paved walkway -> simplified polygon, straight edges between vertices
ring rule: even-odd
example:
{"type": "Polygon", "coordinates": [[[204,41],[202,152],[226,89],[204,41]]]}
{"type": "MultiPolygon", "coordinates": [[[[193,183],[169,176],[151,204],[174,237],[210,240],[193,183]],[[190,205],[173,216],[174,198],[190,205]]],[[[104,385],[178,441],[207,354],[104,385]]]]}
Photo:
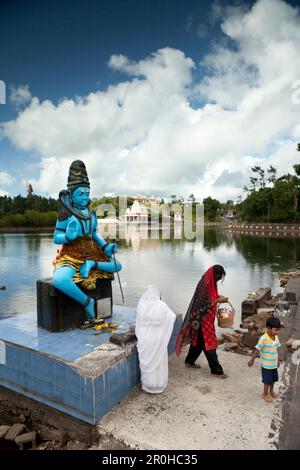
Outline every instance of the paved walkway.
{"type": "Polygon", "coordinates": [[[184,352],[180,360],[173,354],[169,361],[169,385],[162,395],[150,395],[143,392],[137,387],[118,405],[109,412],[98,424],[99,431],[105,435],[111,435],[115,439],[132,447],[142,449],[161,449],[168,450],[181,449],[185,450],[202,449],[271,449],[277,448],[282,399],[278,399],[274,404],[268,405],[261,398],[262,389],[259,359],[250,370],[247,365],[248,357],[227,352],[219,351],[219,359],[229,377],[225,382],[211,376],[205,357],[201,357],[200,362],[202,369],[192,369],[184,367],[184,352]]]}

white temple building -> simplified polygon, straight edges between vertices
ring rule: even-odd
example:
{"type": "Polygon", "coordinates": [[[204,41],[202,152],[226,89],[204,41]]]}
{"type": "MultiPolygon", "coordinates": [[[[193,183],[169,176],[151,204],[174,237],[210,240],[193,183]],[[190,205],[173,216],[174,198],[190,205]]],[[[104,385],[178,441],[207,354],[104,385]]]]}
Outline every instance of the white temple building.
{"type": "Polygon", "coordinates": [[[159,204],[161,203],[161,199],[158,197],[153,196],[153,195],[149,197],[150,196],[146,196],[138,194],[134,196],[131,197],[135,200],[142,204],[159,204]]]}
{"type": "Polygon", "coordinates": [[[182,216],[180,212],[176,212],[174,215],[174,223],[182,223],[182,216]]]}
{"type": "Polygon", "coordinates": [[[146,223],[148,222],[148,211],[146,207],[142,204],[140,204],[136,199],[131,207],[132,208],[127,208],[125,214],[125,222],[146,223]]]}

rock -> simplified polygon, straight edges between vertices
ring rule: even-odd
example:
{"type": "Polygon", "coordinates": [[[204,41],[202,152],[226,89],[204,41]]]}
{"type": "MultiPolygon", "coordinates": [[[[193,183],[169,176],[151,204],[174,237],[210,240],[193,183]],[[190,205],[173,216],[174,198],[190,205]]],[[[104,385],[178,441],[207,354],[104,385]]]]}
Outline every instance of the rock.
{"type": "Polygon", "coordinates": [[[274,310],[274,306],[275,308],[277,301],[278,303],[278,299],[273,299],[269,301],[266,301],[264,305],[265,305],[266,308],[269,307],[271,308],[272,306],[274,310]]]}
{"type": "Polygon", "coordinates": [[[110,336],[110,342],[111,342],[118,345],[123,347],[127,344],[131,342],[136,341],[137,339],[134,332],[132,331],[126,331],[128,332],[120,333],[115,333],[110,336]]]}
{"type": "Polygon", "coordinates": [[[224,347],[225,351],[232,351],[237,349],[238,348],[238,344],[236,343],[226,343],[225,348],[224,347]]]}
{"type": "Polygon", "coordinates": [[[54,441],[48,441],[44,442],[37,447],[37,450],[61,450],[61,447],[59,443],[54,441]]]}
{"type": "Polygon", "coordinates": [[[86,444],[82,442],[78,441],[69,441],[67,444],[66,449],[69,450],[86,450],[87,448],[86,444]]]}
{"type": "Polygon", "coordinates": [[[242,302],[242,317],[243,317],[255,314],[257,306],[256,303],[256,301],[251,299],[249,299],[242,302]]]}
{"type": "Polygon", "coordinates": [[[26,418],[25,418],[24,414],[21,414],[19,417],[20,424],[21,423],[25,423],[26,422],[26,418]]]}
{"type": "Polygon", "coordinates": [[[243,336],[242,341],[242,345],[247,347],[248,348],[254,348],[256,345],[260,337],[261,336],[256,334],[252,335],[248,333],[245,333],[243,336]]]}
{"type": "Polygon", "coordinates": [[[20,423],[16,423],[11,426],[9,430],[5,435],[5,439],[15,441],[16,437],[23,433],[23,432],[27,430],[26,426],[25,425],[20,423]]]}
{"type": "Polygon", "coordinates": [[[27,443],[31,443],[32,448],[35,449],[36,447],[36,433],[35,431],[27,433],[23,434],[22,434],[16,437],[15,440],[16,444],[23,450],[24,444],[27,443]]]}
{"type": "Polygon", "coordinates": [[[248,324],[248,328],[251,329],[255,328],[256,325],[255,322],[251,322],[248,324]]]}
{"type": "Polygon", "coordinates": [[[253,314],[255,315],[252,315],[243,320],[243,323],[248,324],[254,322],[258,320],[258,318],[257,314],[253,314]]]}
{"type": "Polygon", "coordinates": [[[55,429],[48,428],[44,426],[41,426],[39,431],[39,435],[42,440],[47,441],[54,441],[59,442],[61,446],[65,446],[66,445],[68,436],[66,431],[65,430],[55,429]]]}
{"type": "Polygon", "coordinates": [[[291,338],[284,344],[286,344],[286,348],[287,346],[288,348],[292,346],[292,345],[295,340],[292,338],[291,338]]]}
{"type": "Polygon", "coordinates": [[[260,308],[257,310],[257,314],[260,319],[265,319],[269,318],[274,311],[274,308],[260,308]]]}
{"type": "Polygon", "coordinates": [[[0,428],[0,439],[3,439],[9,430],[11,426],[1,425],[0,428]]]}
{"type": "Polygon", "coordinates": [[[225,342],[234,343],[238,343],[239,339],[240,338],[238,338],[232,334],[228,333],[223,333],[222,336],[225,341],[225,342]]]}
{"type": "MultiPolygon", "coordinates": [[[[239,354],[243,355],[248,356],[249,354],[247,349],[242,347],[240,347],[235,351],[238,355],[239,354]]],[[[249,353],[252,354],[252,351],[249,353]]]]}
{"type": "Polygon", "coordinates": [[[297,297],[295,292],[291,292],[290,290],[290,292],[286,291],[285,296],[285,300],[291,303],[294,303],[294,305],[297,301],[297,297]]]}
{"type": "Polygon", "coordinates": [[[241,329],[236,329],[235,328],[234,333],[239,333],[237,334],[241,335],[245,332],[244,329],[240,328],[241,329]]]}
{"type": "Polygon", "coordinates": [[[242,336],[244,332],[238,331],[235,330],[232,334],[232,336],[238,339],[239,340],[242,336]]]}
{"type": "Polygon", "coordinates": [[[299,348],[300,346],[300,340],[294,340],[291,346],[291,348],[295,350],[299,348]]]}

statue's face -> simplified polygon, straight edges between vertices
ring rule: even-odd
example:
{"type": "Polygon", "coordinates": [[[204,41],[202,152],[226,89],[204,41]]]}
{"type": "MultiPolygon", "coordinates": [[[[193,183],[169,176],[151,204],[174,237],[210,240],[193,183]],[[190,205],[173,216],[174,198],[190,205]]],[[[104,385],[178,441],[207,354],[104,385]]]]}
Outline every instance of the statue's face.
{"type": "Polygon", "coordinates": [[[72,195],[72,199],[74,206],[82,210],[86,208],[88,205],[90,201],[90,189],[86,187],[80,187],[73,191],[72,195]]]}

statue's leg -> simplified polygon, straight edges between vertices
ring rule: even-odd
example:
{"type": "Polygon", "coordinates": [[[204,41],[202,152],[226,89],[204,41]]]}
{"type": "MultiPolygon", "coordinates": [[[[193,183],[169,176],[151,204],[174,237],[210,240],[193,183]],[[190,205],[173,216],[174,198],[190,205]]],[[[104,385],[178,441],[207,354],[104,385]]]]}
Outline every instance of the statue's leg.
{"type": "Polygon", "coordinates": [[[81,276],[85,279],[87,279],[89,275],[91,269],[96,269],[111,273],[113,273],[121,270],[122,266],[120,262],[116,260],[116,265],[113,259],[109,261],[97,262],[93,260],[86,260],[84,264],[81,266],[80,271],[81,276]]]}
{"type": "Polygon", "coordinates": [[[76,272],[76,270],[66,266],[55,269],[54,273],[54,277],[53,281],[54,287],[61,291],[79,303],[84,306],[87,317],[89,321],[93,321],[95,319],[94,306],[94,299],[86,295],[73,281],[73,277],[76,272]]]}
{"type": "Polygon", "coordinates": [[[93,260],[86,260],[83,264],[80,269],[80,273],[82,277],[82,278],[87,279],[89,275],[90,271],[92,268],[96,268],[96,262],[93,260]]]}
{"type": "Polygon", "coordinates": [[[114,261],[113,259],[110,259],[110,261],[103,261],[97,262],[97,269],[107,272],[113,273],[116,272],[120,271],[122,269],[122,265],[118,260],[114,261]]]}

